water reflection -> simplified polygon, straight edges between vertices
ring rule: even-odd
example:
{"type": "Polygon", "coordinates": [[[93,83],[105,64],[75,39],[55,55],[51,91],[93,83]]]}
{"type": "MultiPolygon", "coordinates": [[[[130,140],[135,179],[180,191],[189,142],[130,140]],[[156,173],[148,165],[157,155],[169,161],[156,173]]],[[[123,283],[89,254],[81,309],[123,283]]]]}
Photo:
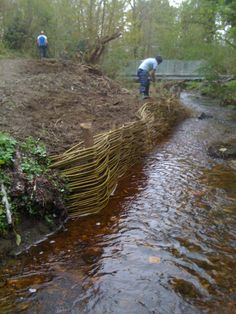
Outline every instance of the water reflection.
{"type": "Polygon", "coordinates": [[[7,265],[2,270],[3,275],[0,284],[0,312],[8,313],[24,311],[30,313],[154,313],[232,313],[235,306],[236,286],[234,277],[236,245],[235,213],[236,207],[235,192],[236,172],[229,163],[213,159],[206,155],[206,146],[217,139],[225,138],[226,130],[229,135],[235,134],[235,126],[231,122],[228,109],[207,107],[192,100],[189,95],[183,95],[183,101],[196,110],[210,112],[214,118],[206,121],[193,118],[185,121],[167,141],[159,146],[143,163],[136,166],[122,181],[115,195],[103,213],[69,222],[66,226],[67,230],[62,231],[7,265]]]}

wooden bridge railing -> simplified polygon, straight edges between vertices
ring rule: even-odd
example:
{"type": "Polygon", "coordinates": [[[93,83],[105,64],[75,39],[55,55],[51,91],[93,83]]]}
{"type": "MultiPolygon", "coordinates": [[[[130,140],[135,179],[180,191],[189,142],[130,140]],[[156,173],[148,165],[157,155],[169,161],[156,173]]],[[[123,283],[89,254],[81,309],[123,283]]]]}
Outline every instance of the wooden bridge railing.
{"type": "MultiPolygon", "coordinates": [[[[180,60],[165,60],[158,66],[157,73],[157,79],[174,80],[180,79],[182,80],[186,79],[190,80],[203,79],[204,77],[202,70],[206,62],[199,60],[188,61],[180,60]]],[[[126,77],[136,77],[137,69],[142,60],[134,60],[129,62],[123,69],[120,74],[121,76],[126,77]]]]}

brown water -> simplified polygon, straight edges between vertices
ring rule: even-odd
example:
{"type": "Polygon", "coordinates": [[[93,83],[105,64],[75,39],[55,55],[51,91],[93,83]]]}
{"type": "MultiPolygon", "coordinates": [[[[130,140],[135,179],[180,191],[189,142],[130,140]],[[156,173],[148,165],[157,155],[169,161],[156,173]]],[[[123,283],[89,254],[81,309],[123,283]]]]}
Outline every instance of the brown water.
{"type": "Polygon", "coordinates": [[[183,93],[182,100],[185,104],[200,113],[204,111],[213,115],[213,119],[201,120],[191,118],[183,122],[171,136],[140,164],[135,167],[123,179],[108,206],[101,214],[81,218],[67,223],[66,228],[17,258],[8,262],[1,270],[0,293],[0,313],[87,313],[98,314],[111,313],[120,314],[167,313],[236,313],[236,227],[236,161],[214,160],[207,155],[206,149],[213,141],[236,136],[235,119],[229,109],[208,106],[209,102],[183,93]]]}

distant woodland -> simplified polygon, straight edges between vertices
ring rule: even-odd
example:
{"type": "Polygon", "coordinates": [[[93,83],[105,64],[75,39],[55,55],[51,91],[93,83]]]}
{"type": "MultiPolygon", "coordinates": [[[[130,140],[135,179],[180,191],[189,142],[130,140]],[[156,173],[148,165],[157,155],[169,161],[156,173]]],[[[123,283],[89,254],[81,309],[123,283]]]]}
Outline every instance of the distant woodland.
{"type": "Polygon", "coordinates": [[[36,38],[42,29],[47,36],[49,43],[49,55],[53,58],[75,58],[79,50],[82,54],[89,51],[90,55],[86,58],[93,63],[99,63],[107,70],[114,73],[130,60],[153,56],[160,54],[166,59],[193,60],[206,60],[208,64],[208,71],[212,73],[231,74],[236,74],[236,0],[186,0],[178,7],[171,6],[167,0],[20,0],[0,0],[0,57],[5,57],[14,54],[37,57],[36,38]]]}

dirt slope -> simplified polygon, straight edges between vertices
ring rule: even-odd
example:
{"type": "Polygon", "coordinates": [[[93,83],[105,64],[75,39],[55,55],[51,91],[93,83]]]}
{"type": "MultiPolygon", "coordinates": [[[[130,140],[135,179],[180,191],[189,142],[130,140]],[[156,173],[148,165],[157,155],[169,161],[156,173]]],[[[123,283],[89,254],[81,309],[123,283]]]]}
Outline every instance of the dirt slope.
{"type": "Polygon", "coordinates": [[[27,60],[17,59],[15,60],[0,60],[0,131],[6,131],[18,138],[24,138],[30,135],[39,138],[45,142],[50,153],[61,152],[81,140],[81,132],[80,123],[85,122],[93,122],[93,133],[96,134],[136,119],[135,113],[142,104],[138,101],[138,97],[117,84],[97,70],[88,66],[77,64],[69,61],[63,62],[52,60],[38,61],[40,60],[27,60]]]}

